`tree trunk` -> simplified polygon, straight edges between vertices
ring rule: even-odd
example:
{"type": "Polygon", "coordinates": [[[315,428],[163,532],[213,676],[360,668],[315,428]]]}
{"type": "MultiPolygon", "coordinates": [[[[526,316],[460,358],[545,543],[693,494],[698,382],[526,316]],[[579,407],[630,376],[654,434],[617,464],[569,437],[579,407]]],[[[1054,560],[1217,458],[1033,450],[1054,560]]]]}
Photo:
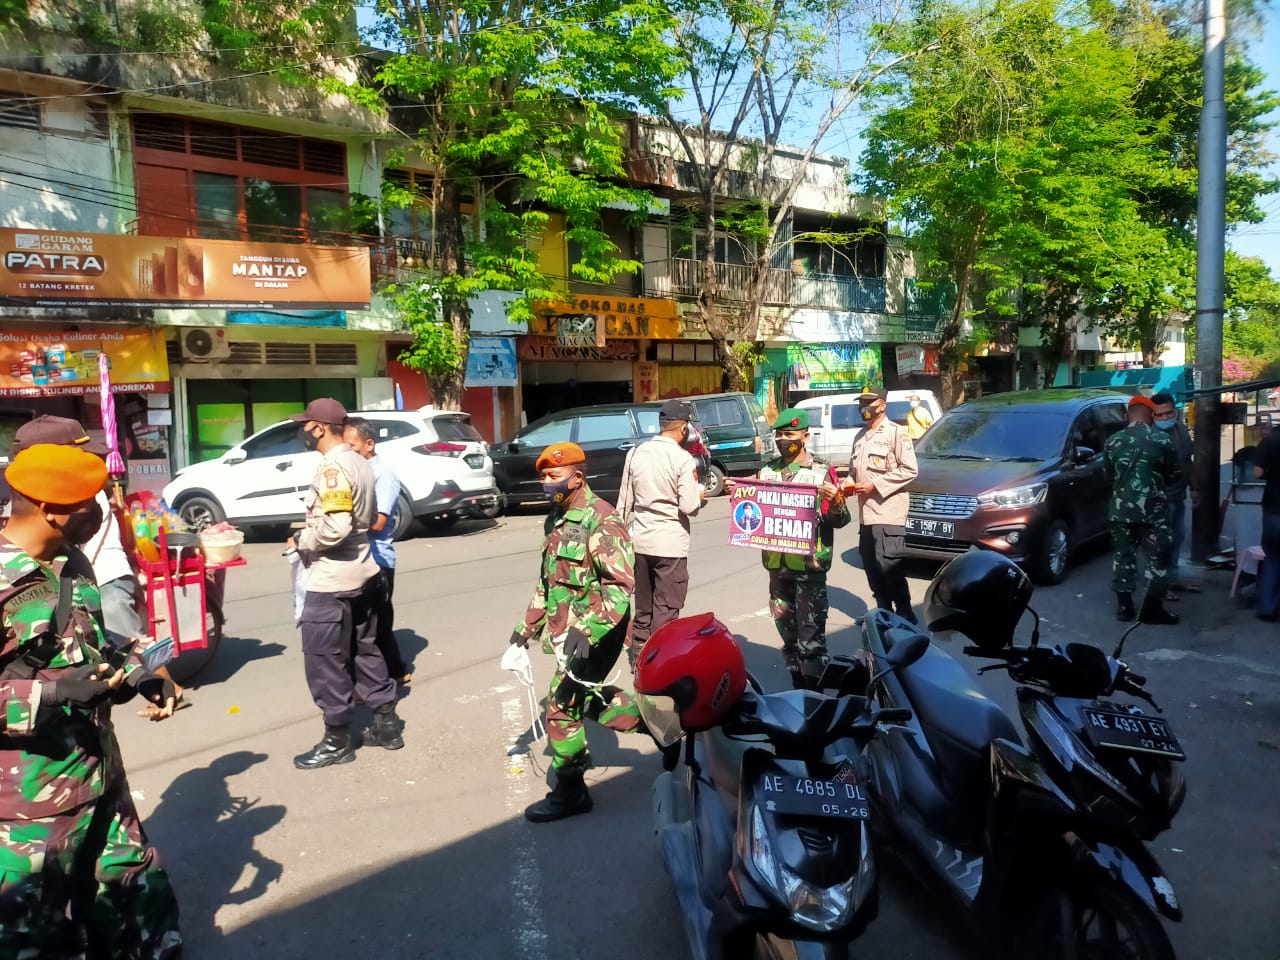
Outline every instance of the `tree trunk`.
{"type": "Polygon", "coordinates": [[[716,221],[714,183],[711,188],[703,191],[701,208],[703,233],[705,237],[705,249],[702,259],[702,275],[699,292],[699,305],[703,324],[716,348],[722,370],[722,388],[728,391],[747,390],[746,376],[738,355],[733,352],[728,327],[717,308],[719,280],[718,266],[715,257],[716,221]]]}
{"type": "Polygon", "coordinates": [[[958,368],[962,352],[960,335],[963,328],[964,306],[967,299],[970,271],[967,265],[957,271],[956,301],[939,337],[939,364],[941,396],[940,400],[943,408],[948,409],[960,401],[963,393],[963,375],[958,368]]]}
{"type": "MultiPolygon", "coordinates": [[[[438,180],[438,204],[433,214],[438,271],[441,277],[461,277],[465,271],[464,241],[462,227],[461,195],[455,178],[446,175],[438,180]]],[[[441,303],[441,321],[450,328],[459,347],[460,363],[458,367],[427,375],[434,405],[439,409],[460,410],[462,404],[467,357],[469,346],[470,308],[465,298],[445,295],[441,303]]],[[[446,284],[445,291],[452,289],[446,284]]]]}

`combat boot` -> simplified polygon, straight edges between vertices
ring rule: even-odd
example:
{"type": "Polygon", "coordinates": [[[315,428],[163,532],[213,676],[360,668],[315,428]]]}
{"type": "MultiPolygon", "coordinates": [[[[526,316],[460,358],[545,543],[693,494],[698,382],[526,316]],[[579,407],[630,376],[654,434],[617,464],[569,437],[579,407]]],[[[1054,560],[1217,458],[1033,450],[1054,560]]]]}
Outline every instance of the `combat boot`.
{"type": "Polygon", "coordinates": [[[525,818],[532,822],[551,822],[586,813],[592,809],[593,803],[581,774],[571,775],[558,775],[554,787],[543,800],[528,806],[525,811],[525,818]]]}
{"type": "Polygon", "coordinates": [[[1180,616],[1163,607],[1163,591],[1148,590],[1139,617],[1140,621],[1145,624],[1162,625],[1177,625],[1180,621],[1180,616]]]}
{"type": "Polygon", "coordinates": [[[1133,620],[1135,616],[1135,610],[1131,592],[1117,592],[1117,619],[1123,622],[1128,622],[1133,620]]]}
{"type": "Polygon", "coordinates": [[[355,752],[351,742],[349,726],[334,726],[326,724],[324,738],[309,751],[294,758],[294,766],[299,769],[313,769],[335,764],[348,763],[355,759],[355,752]]]}
{"type": "Polygon", "coordinates": [[[403,748],[404,744],[401,734],[401,723],[395,711],[394,704],[386,704],[375,709],[373,724],[366,732],[362,742],[367,746],[378,746],[390,750],[397,750],[403,748]]]}

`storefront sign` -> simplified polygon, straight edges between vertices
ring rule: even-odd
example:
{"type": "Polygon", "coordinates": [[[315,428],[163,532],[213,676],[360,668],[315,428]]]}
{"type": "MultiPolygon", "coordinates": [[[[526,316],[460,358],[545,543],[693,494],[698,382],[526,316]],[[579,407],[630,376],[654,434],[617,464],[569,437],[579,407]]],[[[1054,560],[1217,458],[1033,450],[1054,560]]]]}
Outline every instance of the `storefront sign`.
{"type": "Polygon", "coordinates": [[[931,317],[917,318],[908,316],[905,321],[906,329],[904,339],[909,343],[917,343],[936,344],[940,342],[942,330],[945,320],[931,317]]]}
{"type": "Polygon", "coordinates": [[[638,343],[634,340],[610,340],[602,347],[591,346],[575,347],[562,346],[553,337],[522,337],[518,346],[518,355],[521,360],[564,361],[591,361],[636,360],[639,356],[638,343]]]}
{"type": "Polygon", "coordinates": [[[889,328],[889,318],[883,315],[849,311],[836,311],[808,308],[796,309],[791,315],[789,322],[790,336],[796,340],[811,343],[856,343],[879,342],[896,338],[889,328]]]}
{"type": "Polygon", "coordinates": [[[738,482],[733,492],[730,516],[729,544],[796,555],[812,555],[815,548],[818,518],[818,491],[813,485],[756,480],[744,480],[738,482]]]}
{"type": "Polygon", "coordinates": [[[370,301],[369,248],[23,230],[0,228],[0,302],[31,306],[161,307],[367,309],[370,301]]]}
{"type": "Polygon", "coordinates": [[[530,334],[557,338],[560,334],[560,320],[565,316],[577,318],[582,315],[592,315],[602,321],[606,338],[680,339],[681,331],[677,302],[673,300],[612,297],[592,297],[580,296],[569,302],[540,301],[532,305],[535,317],[530,323],[530,334]]]}
{"type": "Polygon", "coordinates": [[[938,351],[936,347],[913,344],[896,346],[896,358],[897,372],[901,376],[917,373],[929,375],[939,375],[938,351]]]}
{"type": "Polygon", "coordinates": [[[305,311],[228,311],[226,315],[227,324],[263,325],[297,327],[317,327],[346,328],[346,312],[337,310],[309,310],[305,311]]]}
{"type": "Polygon", "coordinates": [[[788,388],[793,391],[832,390],[844,389],[853,392],[865,386],[880,387],[883,383],[880,348],[863,344],[789,344],[787,348],[788,388]]]}
{"type": "Polygon", "coordinates": [[[636,361],[634,365],[633,382],[633,402],[651,402],[659,399],[659,364],[654,361],[636,361]]]}
{"type": "Polygon", "coordinates": [[[470,338],[465,383],[466,387],[512,387],[518,384],[515,342],[513,338],[495,337],[474,337],[470,338]]]}
{"type": "Polygon", "coordinates": [[[605,342],[605,332],[603,319],[591,314],[561,314],[556,317],[556,340],[561,346],[572,347],[603,347],[605,342]]]}
{"type": "Polygon", "coordinates": [[[106,352],[110,365],[112,393],[145,393],[169,391],[170,385],[164,342],[148,331],[126,330],[71,332],[45,331],[6,331],[0,332],[0,397],[36,397],[82,395],[99,391],[99,354],[106,352]]]}

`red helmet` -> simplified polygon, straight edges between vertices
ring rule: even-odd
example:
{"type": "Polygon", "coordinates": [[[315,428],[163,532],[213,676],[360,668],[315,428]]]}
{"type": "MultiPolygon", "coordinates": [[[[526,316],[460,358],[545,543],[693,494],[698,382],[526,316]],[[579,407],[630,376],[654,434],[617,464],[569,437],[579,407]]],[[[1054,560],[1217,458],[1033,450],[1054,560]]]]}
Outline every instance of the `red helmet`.
{"type": "Polygon", "coordinates": [[[746,669],[742,653],[731,631],[710,612],[671,621],[654,632],[643,648],[636,674],[636,690],[643,698],[670,697],[679,718],[680,727],[690,732],[708,729],[720,721],[740,697],[746,686],[746,669]]]}

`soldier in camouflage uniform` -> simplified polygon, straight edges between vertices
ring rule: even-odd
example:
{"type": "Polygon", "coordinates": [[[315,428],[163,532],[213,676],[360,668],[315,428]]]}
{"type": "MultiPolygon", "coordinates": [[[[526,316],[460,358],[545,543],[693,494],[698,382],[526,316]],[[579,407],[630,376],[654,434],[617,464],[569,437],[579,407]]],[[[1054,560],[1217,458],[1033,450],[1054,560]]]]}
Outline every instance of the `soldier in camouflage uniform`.
{"type": "MultiPolygon", "coordinates": [[[[850,516],[833,467],[813,457],[806,449],[810,423],[805,409],[787,409],[779,414],[773,426],[780,456],[762,467],[758,479],[813,485],[819,492],[820,512],[815,551],[810,557],[762,550],[762,562],[769,575],[770,612],[783,642],[783,657],[794,687],[815,689],[829,659],[825,631],[828,614],[827,574],[831,565],[835,529],[849,524],[850,516]]],[[[726,488],[731,492],[739,481],[727,481],[726,488]]]]}
{"type": "Polygon", "coordinates": [[[585,483],[585,453],[574,443],[551,444],[535,463],[552,508],[545,524],[541,574],[524,618],[514,631],[509,642],[527,647],[530,642],[540,642],[545,652],[557,654],[558,666],[547,698],[546,725],[556,784],[545,799],[526,808],[525,815],[532,822],[549,822],[589,811],[593,806],[583,778],[591,763],[582,720],[588,718],[620,732],[636,732],[641,726],[638,709],[629,696],[606,684],[621,652],[628,631],[634,582],[632,544],[624,523],[609,504],[597,497],[585,483]]]}
{"type": "Polygon", "coordinates": [[[1153,427],[1154,405],[1148,397],[1138,395],[1131,399],[1128,406],[1129,426],[1109,439],[1104,450],[1104,471],[1112,486],[1108,515],[1114,549],[1112,590],[1118,595],[1117,617],[1125,622],[1134,618],[1133,592],[1136,586],[1137,547],[1148,537],[1151,542],[1146,571],[1148,585],[1140,614],[1141,622],[1156,624],[1176,624],[1179,618],[1162,606],[1167,592],[1172,539],[1165,492],[1177,468],[1176,449],[1168,436],[1153,427]]]}
{"type": "Polygon", "coordinates": [[[98,592],[86,559],[70,545],[88,537],[102,517],[94,508],[94,497],[105,481],[106,469],[101,459],[76,448],[42,444],[21,451],[4,473],[13,492],[12,515],[0,538],[0,619],[4,628],[0,653],[0,960],[83,958],[91,960],[170,960],[181,954],[177,903],[167,874],[146,841],[125,776],[111,721],[111,707],[139,691],[157,704],[148,711],[153,720],[173,715],[173,685],[143,668],[129,648],[116,651],[104,642],[98,592]]]}

